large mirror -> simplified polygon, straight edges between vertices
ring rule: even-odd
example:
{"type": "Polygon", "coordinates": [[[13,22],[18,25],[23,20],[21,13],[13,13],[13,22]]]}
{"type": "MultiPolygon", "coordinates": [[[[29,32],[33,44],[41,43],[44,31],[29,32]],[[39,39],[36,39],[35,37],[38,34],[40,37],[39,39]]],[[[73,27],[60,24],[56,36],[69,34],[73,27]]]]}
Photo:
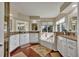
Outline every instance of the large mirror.
{"type": "Polygon", "coordinates": [[[69,31],[72,32],[76,32],[77,22],[77,8],[75,8],[68,17],[69,23],[69,31]]]}
{"type": "Polygon", "coordinates": [[[77,17],[75,16],[74,16],[70,18],[70,24],[69,31],[74,32],[76,32],[77,21],[77,17]]]}
{"type": "Polygon", "coordinates": [[[62,18],[56,22],[56,31],[59,32],[63,32],[65,29],[65,24],[66,26],[65,21],[65,17],[62,18]]]}

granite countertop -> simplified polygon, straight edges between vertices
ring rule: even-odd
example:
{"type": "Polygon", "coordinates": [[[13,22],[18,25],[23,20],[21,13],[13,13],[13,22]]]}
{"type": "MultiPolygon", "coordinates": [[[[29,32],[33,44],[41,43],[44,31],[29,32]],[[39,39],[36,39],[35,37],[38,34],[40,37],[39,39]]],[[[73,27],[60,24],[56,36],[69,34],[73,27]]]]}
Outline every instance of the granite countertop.
{"type": "Polygon", "coordinates": [[[77,36],[73,35],[61,35],[62,37],[72,40],[77,41],[77,36]]]}
{"type": "Polygon", "coordinates": [[[31,33],[39,33],[39,31],[28,31],[24,32],[10,32],[8,36],[8,33],[6,31],[4,34],[4,39],[8,38],[9,37],[10,34],[10,36],[13,35],[20,34],[31,33]]]}

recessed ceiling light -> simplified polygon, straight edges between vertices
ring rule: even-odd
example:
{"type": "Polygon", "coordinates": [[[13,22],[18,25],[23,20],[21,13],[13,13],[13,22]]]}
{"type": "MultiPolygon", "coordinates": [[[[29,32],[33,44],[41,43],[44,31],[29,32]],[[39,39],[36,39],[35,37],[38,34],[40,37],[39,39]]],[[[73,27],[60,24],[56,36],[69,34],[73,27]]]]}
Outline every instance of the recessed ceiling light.
{"type": "Polygon", "coordinates": [[[77,5],[75,4],[73,5],[71,6],[73,7],[77,7],[77,5]]]}
{"type": "Polygon", "coordinates": [[[10,16],[13,16],[11,13],[10,16]]]}

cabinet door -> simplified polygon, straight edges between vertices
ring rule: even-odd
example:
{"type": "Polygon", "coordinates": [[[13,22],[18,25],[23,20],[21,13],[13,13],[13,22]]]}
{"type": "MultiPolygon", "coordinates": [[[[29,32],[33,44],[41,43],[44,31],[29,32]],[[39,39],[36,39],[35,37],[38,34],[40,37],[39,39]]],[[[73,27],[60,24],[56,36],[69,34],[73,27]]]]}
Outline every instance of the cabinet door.
{"type": "Polygon", "coordinates": [[[66,57],[67,55],[67,43],[66,38],[63,38],[62,43],[62,55],[66,57]]]}
{"type": "Polygon", "coordinates": [[[38,33],[30,33],[30,42],[33,43],[38,43],[38,33]]]}
{"type": "Polygon", "coordinates": [[[36,33],[34,34],[36,42],[38,42],[38,33],[36,33]]]}
{"type": "Polygon", "coordinates": [[[57,48],[60,53],[62,53],[62,38],[58,36],[57,44],[57,48]]]}
{"type": "Polygon", "coordinates": [[[16,37],[15,42],[16,42],[15,45],[17,48],[19,45],[19,35],[17,35],[19,34],[15,35],[15,39],[16,37]]]}
{"type": "Polygon", "coordinates": [[[16,48],[16,36],[14,35],[10,37],[10,45],[9,43],[10,47],[10,52],[16,48]]]}
{"type": "Polygon", "coordinates": [[[25,41],[24,34],[20,34],[20,46],[24,45],[25,43],[25,41]]]}
{"type": "Polygon", "coordinates": [[[60,41],[58,37],[57,44],[57,50],[60,51],[60,41]]]}
{"type": "Polygon", "coordinates": [[[63,50],[62,45],[62,39],[60,39],[60,52],[62,55],[62,48],[63,50]]]}
{"type": "Polygon", "coordinates": [[[68,49],[68,57],[76,57],[77,56],[77,52],[76,41],[73,41],[68,39],[67,42],[68,46],[67,44],[68,48],[67,51],[68,49]]]}
{"type": "Polygon", "coordinates": [[[29,33],[27,34],[20,34],[20,45],[23,45],[29,43],[29,33]]]}
{"type": "Polygon", "coordinates": [[[29,42],[29,33],[25,34],[24,35],[24,44],[30,43],[29,42]]]}
{"type": "Polygon", "coordinates": [[[73,46],[68,46],[68,57],[76,57],[77,56],[76,52],[76,48],[72,47],[73,46]]]}
{"type": "Polygon", "coordinates": [[[58,51],[62,54],[60,55],[66,56],[67,54],[67,50],[66,52],[67,47],[66,42],[66,38],[58,36],[57,45],[57,47],[58,51]]]}

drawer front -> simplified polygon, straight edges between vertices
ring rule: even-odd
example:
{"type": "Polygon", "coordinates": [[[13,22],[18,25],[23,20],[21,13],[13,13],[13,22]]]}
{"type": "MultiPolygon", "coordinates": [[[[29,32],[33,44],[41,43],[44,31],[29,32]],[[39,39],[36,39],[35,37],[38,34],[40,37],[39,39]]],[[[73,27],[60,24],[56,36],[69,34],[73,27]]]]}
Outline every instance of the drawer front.
{"type": "Polygon", "coordinates": [[[77,42],[72,40],[67,39],[68,46],[69,45],[75,47],[77,47],[77,42]]]}
{"type": "Polygon", "coordinates": [[[76,48],[69,46],[68,47],[68,55],[67,53],[68,57],[76,57],[77,55],[77,48],[76,48]]]}
{"type": "Polygon", "coordinates": [[[68,49],[67,48],[68,51],[68,55],[67,53],[68,57],[76,57],[77,55],[77,42],[72,40],[67,39],[67,43],[68,49]]]}
{"type": "Polygon", "coordinates": [[[9,37],[11,38],[9,39],[16,39],[16,36],[14,35],[9,37]]]}
{"type": "Polygon", "coordinates": [[[67,44],[67,39],[66,38],[62,38],[64,39],[62,40],[63,44],[67,44]]]}
{"type": "Polygon", "coordinates": [[[62,50],[62,54],[65,58],[67,55],[67,45],[63,43],[62,50]]]}
{"type": "Polygon", "coordinates": [[[58,36],[58,40],[59,38],[60,40],[64,38],[60,37],[62,36],[58,36]]]}

